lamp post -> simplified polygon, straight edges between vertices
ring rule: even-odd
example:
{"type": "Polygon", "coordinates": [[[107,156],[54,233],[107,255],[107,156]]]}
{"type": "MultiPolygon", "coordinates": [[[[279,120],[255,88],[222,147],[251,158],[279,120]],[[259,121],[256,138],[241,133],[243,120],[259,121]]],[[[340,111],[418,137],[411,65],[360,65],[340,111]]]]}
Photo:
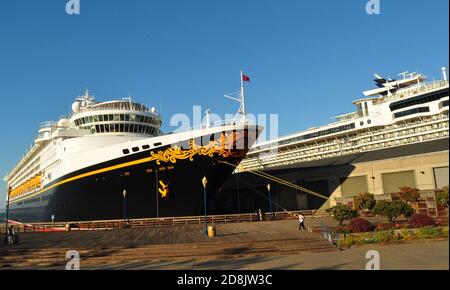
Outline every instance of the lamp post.
{"type": "Polygon", "coordinates": [[[7,194],[6,210],[5,223],[5,235],[4,244],[7,245],[8,243],[8,230],[9,212],[9,201],[10,197],[11,187],[8,187],[7,194]]]}
{"type": "Polygon", "coordinates": [[[271,184],[269,184],[271,183],[267,184],[267,187],[269,196],[269,200],[270,216],[270,220],[272,220],[272,210],[271,195],[271,184]]]}
{"type": "Polygon", "coordinates": [[[156,218],[159,218],[159,202],[158,185],[158,169],[156,169],[155,172],[155,184],[156,200],[156,218]]]}
{"type": "Polygon", "coordinates": [[[207,216],[207,208],[206,210],[207,204],[206,189],[208,180],[207,179],[205,175],[202,180],[203,189],[204,197],[204,206],[205,224],[205,233],[207,237],[208,235],[207,216]]]}
{"type": "Polygon", "coordinates": [[[124,225],[125,227],[126,217],[126,198],[127,192],[125,188],[122,193],[123,195],[123,213],[124,225]]]}

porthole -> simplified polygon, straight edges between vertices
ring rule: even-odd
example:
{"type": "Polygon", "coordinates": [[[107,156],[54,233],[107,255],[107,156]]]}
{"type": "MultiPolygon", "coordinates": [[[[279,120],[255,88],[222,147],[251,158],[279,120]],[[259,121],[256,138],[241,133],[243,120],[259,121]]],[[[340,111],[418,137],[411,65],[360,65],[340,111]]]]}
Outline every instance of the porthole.
{"type": "Polygon", "coordinates": [[[134,152],[138,152],[139,151],[139,147],[133,147],[132,150],[134,152]]]}
{"type": "Polygon", "coordinates": [[[362,122],[361,120],[360,125],[363,126],[364,124],[363,120],[362,122]]]}
{"type": "Polygon", "coordinates": [[[128,154],[131,152],[127,149],[123,149],[123,154],[128,154]]]}

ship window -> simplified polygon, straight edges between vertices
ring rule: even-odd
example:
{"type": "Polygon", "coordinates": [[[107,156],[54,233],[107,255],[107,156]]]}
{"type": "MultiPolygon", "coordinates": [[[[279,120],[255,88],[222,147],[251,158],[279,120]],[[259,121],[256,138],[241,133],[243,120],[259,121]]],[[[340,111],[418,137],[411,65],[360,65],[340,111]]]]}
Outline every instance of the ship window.
{"type": "Polygon", "coordinates": [[[138,132],[138,125],[134,125],[133,132],[136,133],[138,132]]]}
{"type": "Polygon", "coordinates": [[[98,118],[99,116],[99,121],[102,122],[103,122],[104,118],[103,120],[103,115],[99,115],[98,118]]]}
{"type": "Polygon", "coordinates": [[[448,107],[449,105],[449,100],[445,100],[445,101],[439,103],[439,109],[442,109],[444,107],[448,107]]]}
{"type": "Polygon", "coordinates": [[[100,131],[100,126],[98,125],[95,126],[95,130],[98,134],[100,131]]]}
{"type": "Polygon", "coordinates": [[[125,154],[129,154],[131,152],[127,149],[123,149],[123,153],[125,154]]]}
{"type": "Polygon", "coordinates": [[[114,114],[114,121],[120,121],[120,115],[118,114],[114,114]]]}
{"type": "Polygon", "coordinates": [[[394,117],[397,118],[403,117],[414,114],[421,113],[430,112],[430,111],[429,107],[420,107],[418,108],[410,109],[408,110],[396,113],[394,113],[394,117]]]}
{"type": "Polygon", "coordinates": [[[124,124],[120,124],[120,132],[124,132],[124,124]]]}
{"type": "Polygon", "coordinates": [[[135,114],[131,114],[130,117],[130,121],[134,121],[132,122],[136,121],[136,115],[135,114]]]}
{"type": "Polygon", "coordinates": [[[130,115],[126,114],[125,117],[125,121],[129,121],[130,119],[130,115]]]}
{"type": "Polygon", "coordinates": [[[124,124],[124,132],[129,132],[129,124],[124,124]]]}
{"type": "Polygon", "coordinates": [[[160,146],[163,144],[161,142],[158,142],[153,144],[156,148],[156,146],[160,146]]]}
{"type": "Polygon", "coordinates": [[[144,121],[146,123],[150,122],[149,121],[149,117],[147,116],[145,116],[144,121]]]}
{"type": "Polygon", "coordinates": [[[109,120],[108,115],[103,115],[103,117],[104,121],[108,121],[109,120]]]}
{"type": "Polygon", "coordinates": [[[110,124],[105,124],[105,133],[109,133],[110,132],[109,125],[110,124]]]}
{"type": "Polygon", "coordinates": [[[110,114],[109,113],[108,119],[109,117],[109,121],[113,121],[114,119],[114,115],[110,114]]]}
{"type": "Polygon", "coordinates": [[[120,116],[120,121],[124,121],[125,120],[125,116],[126,115],[122,114],[120,116]]]}
{"type": "Polygon", "coordinates": [[[391,111],[393,111],[404,108],[420,104],[422,104],[438,100],[446,96],[448,96],[448,89],[444,89],[436,92],[425,94],[418,96],[405,100],[398,101],[391,104],[390,107],[391,111]]]}
{"type": "Polygon", "coordinates": [[[150,148],[150,146],[148,145],[144,145],[141,147],[145,150],[150,148]]]}
{"type": "Polygon", "coordinates": [[[120,132],[120,129],[119,124],[115,124],[114,126],[115,128],[115,132],[120,132]]]}
{"type": "Polygon", "coordinates": [[[93,120],[94,122],[98,122],[98,117],[96,114],[94,117],[93,115],[93,120]]]}
{"type": "Polygon", "coordinates": [[[105,128],[103,124],[101,124],[100,127],[100,132],[103,133],[105,132],[105,128]]]}
{"type": "Polygon", "coordinates": [[[89,116],[89,123],[92,123],[93,121],[93,117],[91,116],[89,116]]]}
{"type": "Polygon", "coordinates": [[[132,150],[134,152],[138,152],[139,150],[139,148],[137,147],[133,147],[132,150]]]}

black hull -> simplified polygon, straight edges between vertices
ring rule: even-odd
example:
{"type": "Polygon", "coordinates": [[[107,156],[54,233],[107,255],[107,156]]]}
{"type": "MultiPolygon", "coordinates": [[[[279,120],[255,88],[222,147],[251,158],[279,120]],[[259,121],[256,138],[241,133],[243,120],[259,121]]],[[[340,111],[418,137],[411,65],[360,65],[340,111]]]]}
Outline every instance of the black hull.
{"type": "MultiPolygon", "coordinates": [[[[229,164],[238,165],[254,141],[250,136],[258,136],[253,132],[249,134],[249,130],[238,131],[245,146],[240,149],[233,148],[226,151],[230,154],[221,154],[217,150],[208,154],[197,154],[190,158],[172,158],[172,160],[155,160],[106,171],[81,178],[76,178],[82,175],[123,164],[127,164],[147,158],[153,153],[166,152],[175,146],[179,147],[187,143],[172,144],[163,148],[143,151],[89,167],[62,177],[47,186],[43,193],[23,201],[10,203],[10,220],[22,222],[45,222],[50,221],[53,214],[56,221],[77,221],[159,217],[201,215],[204,211],[204,195],[202,179],[205,175],[208,181],[206,189],[208,203],[208,207],[214,207],[214,198],[216,193],[235,168],[229,164]],[[169,185],[169,194],[164,198],[158,191],[160,181],[169,185]],[[74,181],[64,182],[74,177],[74,181]],[[122,195],[126,189],[126,198],[122,195]],[[52,188],[55,184],[64,183],[52,188]]],[[[201,144],[202,140],[196,140],[196,144],[201,144]]],[[[234,132],[222,132],[229,135],[234,132]]]]}

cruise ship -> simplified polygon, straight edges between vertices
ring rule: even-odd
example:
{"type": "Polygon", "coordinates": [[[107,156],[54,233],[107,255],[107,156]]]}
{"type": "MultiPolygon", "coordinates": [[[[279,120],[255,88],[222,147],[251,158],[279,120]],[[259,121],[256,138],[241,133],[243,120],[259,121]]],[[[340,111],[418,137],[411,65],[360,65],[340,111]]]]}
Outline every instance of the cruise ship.
{"type": "Polygon", "coordinates": [[[261,128],[242,117],[212,125],[209,121],[199,127],[176,133],[163,134],[161,130],[162,118],[155,108],[150,108],[127,99],[99,102],[87,92],[73,102],[71,115],[54,122],[42,123],[32,146],[14,167],[5,178],[8,184],[9,208],[9,219],[20,222],[77,221],[199,215],[204,211],[204,192],[211,201],[218,189],[234,169],[226,164],[238,165],[259,135],[261,128]]]}
{"type": "Polygon", "coordinates": [[[375,74],[375,88],[363,92],[363,97],[353,102],[357,109],[353,112],[335,117],[336,121],[329,124],[257,144],[251,149],[233,176],[228,179],[219,196],[221,206],[218,210],[224,212],[233,211],[284,210],[317,209],[335,204],[336,199],[354,196],[363,192],[385,194],[399,191],[399,187],[407,186],[425,190],[437,189],[448,185],[449,91],[449,85],[445,66],[442,70],[442,79],[429,81],[424,74],[403,72],[396,79],[388,78],[375,74]]]}

